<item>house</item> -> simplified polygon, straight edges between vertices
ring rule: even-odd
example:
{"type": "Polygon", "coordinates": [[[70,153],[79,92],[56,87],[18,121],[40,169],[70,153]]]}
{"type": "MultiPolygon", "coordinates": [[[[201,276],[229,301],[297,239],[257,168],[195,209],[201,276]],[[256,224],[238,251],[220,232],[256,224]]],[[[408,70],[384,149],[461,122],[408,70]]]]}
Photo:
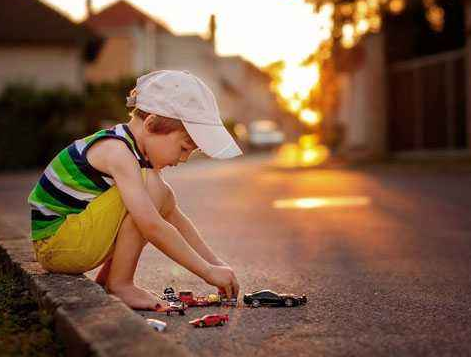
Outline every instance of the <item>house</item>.
{"type": "Polygon", "coordinates": [[[432,30],[427,22],[421,1],[411,0],[403,14],[387,15],[382,33],[368,36],[353,50],[336,50],[336,60],[340,69],[340,108],[335,119],[343,124],[347,130],[342,150],[353,158],[409,157],[439,155],[469,155],[471,144],[471,86],[470,82],[471,56],[471,2],[452,1],[443,3],[445,14],[444,29],[439,32],[432,30]]]}
{"type": "Polygon", "coordinates": [[[267,118],[282,121],[286,115],[279,107],[274,96],[269,90],[269,77],[250,63],[237,56],[221,57],[215,53],[214,42],[216,25],[215,16],[211,17],[209,24],[209,38],[205,39],[196,35],[177,36],[162,23],[141,11],[125,0],[121,0],[90,16],[83,23],[107,39],[98,60],[87,66],[86,76],[89,81],[96,83],[116,80],[122,77],[131,76],[135,77],[152,70],[165,69],[187,70],[204,80],[214,93],[218,101],[222,117],[226,119],[230,118],[247,124],[250,120],[267,118]]]}
{"type": "Polygon", "coordinates": [[[76,24],[50,7],[37,0],[0,0],[0,92],[10,83],[15,83],[19,82],[33,84],[40,88],[51,88],[63,86],[73,90],[79,91],[83,90],[85,81],[84,74],[85,64],[93,61],[99,52],[101,44],[101,38],[81,25],[76,24]]]}
{"type": "Polygon", "coordinates": [[[112,81],[122,77],[139,75],[154,68],[155,59],[158,55],[157,50],[157,37],[162,34],[171,34],[165,26],[125,1],[119,1],[93,15],[90,10],[90,15],[82,24],[107,39],[96,62],[88,64],[85,72],[87,80],[93,83],[112,81]]]}
{"type": "Polygon", "coordinates": [[[287,138],[292,139],[299,135],[297,127],[298,121],[295,117],[281,109],[275,94],[269,90],[272,79],[269,74],[262,71],[251,63],[238,56],[229,56],[219,58],[218,65],[221,85],[225,88],[226,95],[221,100],[227,100],[226,106],[231,106],[231,114],[241,123],[247,125],[254,120],[263,120],[267,119],[277,122],[281,130],[285,133],[287,138]]]}

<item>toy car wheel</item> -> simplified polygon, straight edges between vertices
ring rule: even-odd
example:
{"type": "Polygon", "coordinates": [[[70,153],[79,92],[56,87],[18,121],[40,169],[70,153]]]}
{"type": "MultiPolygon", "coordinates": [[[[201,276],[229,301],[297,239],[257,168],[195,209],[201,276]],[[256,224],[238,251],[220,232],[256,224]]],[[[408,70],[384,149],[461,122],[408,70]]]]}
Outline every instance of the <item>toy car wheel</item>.
{"type": "Polygon", "coordinates": [[[204,327],[204,322],[202,321],[200,322],[199,323],[199,327],[204,327]]]}
{"type": "Polygon", "coordinates": [[[252,301],[252,305],[255,309],[256,308],[260,306],[260,301],[256,299],[252,301]]]}
{"type": "Polygon", "coordinates": [[[167,316],[170,316],[170,311],[168,311],[166,312],[167,316]]]}
{"type": "Polygon", "coordinates": [[[294,304],[292,299],[289,298],[285,300],[285,306],[290,307],[294,306],[292,305],[294,304]]]}
{"type": "Polygon", "coordinates": [[[182,309],[181,311],[180,309],[179,314],[181,316],[185,315],[185,313],[182,309]]]}

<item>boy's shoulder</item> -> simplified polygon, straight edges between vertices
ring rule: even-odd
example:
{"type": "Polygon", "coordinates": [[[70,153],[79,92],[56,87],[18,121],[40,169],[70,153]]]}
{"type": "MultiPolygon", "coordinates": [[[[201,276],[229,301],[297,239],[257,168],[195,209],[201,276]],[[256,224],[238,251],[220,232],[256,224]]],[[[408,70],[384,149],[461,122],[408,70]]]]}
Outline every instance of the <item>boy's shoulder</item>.
{"type": "Polygon", "coordinates": [[[112,176],[110,168],[116,165],[127,165],[137,163],[137,161],[135,157],[123,141],[110,138],[104,138],[96,142],[86,151],[86,158],[90,165],[100,171],[112,176]]]}

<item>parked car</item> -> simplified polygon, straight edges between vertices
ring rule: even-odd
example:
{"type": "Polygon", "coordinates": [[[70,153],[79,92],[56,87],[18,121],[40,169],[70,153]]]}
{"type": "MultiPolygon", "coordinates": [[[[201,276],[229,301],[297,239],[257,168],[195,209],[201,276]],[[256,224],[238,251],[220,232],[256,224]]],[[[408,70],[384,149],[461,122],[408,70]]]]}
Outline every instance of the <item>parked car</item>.
{"type": "Polygon", "coordinates": [[[229,321],[229,317],[226,313],[225,315],[214,314],[212,315],[206,315],[200,318],[190,321],[189,320],[189,324],[193,325],[195,327],[202,327],[217,326],[221,326],[225,324],[225,323],[229,321]]]}
{"type": "Polygon", "coordinates": [[[283,132],[279,130],[278,125],[275,121],[269,120],[257,120],[249,123],[248,128],[248,141],[250,146],[255,147],[261,148],[270,147],[276,146],[284,142],[285,136],[283,132]]]}
{"type": "Polygon", "coordinates": [[[269,290],[261,290],[249,294],[245,294],[243,299],[244,303],[248,305],[253,307],[266,306],[283,306],[290,307],[295,306],[302,305],[307,303],[307,299],[306,295],[298,296],[294,294],[279,294],[273,291],[269,290]]]}

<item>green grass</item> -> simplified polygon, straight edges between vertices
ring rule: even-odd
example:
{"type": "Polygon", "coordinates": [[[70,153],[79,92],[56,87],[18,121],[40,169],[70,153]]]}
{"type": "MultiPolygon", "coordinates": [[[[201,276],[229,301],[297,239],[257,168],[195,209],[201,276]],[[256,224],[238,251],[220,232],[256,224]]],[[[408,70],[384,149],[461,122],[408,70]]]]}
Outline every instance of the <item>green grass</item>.
{"type": "Polygon", "coordinates": [[[9,274],[5,274],[0,269],[0,357],[18,357],[22,356],[35,357],[52,357],[64,355],[63,346],[56,338],[54,334],[52,317],[44,311],[40,310],[36,302],[31,296],[26,288],[19,279],[9,274]]]}

